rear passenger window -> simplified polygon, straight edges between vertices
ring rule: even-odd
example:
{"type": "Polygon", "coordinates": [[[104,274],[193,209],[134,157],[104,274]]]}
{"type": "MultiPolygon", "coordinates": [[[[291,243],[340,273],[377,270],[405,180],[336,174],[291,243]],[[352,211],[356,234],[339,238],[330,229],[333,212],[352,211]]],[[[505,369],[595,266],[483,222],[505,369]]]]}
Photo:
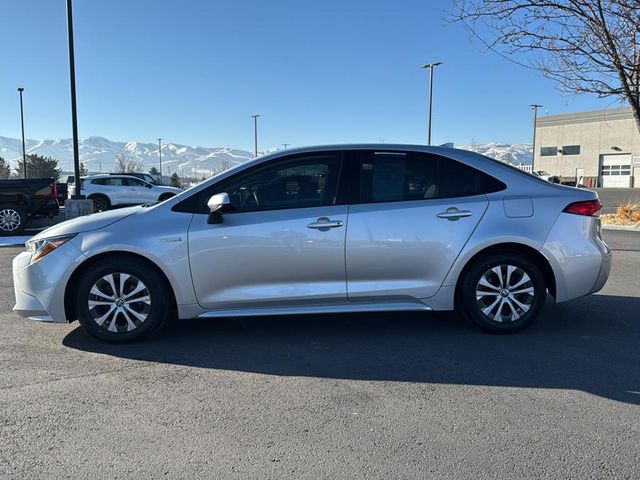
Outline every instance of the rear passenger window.
{"type": "Polygon", "coordinates": [[[361,165],[361,201],[369,203],[472,196],[501,190],[506,187],[503,183],[484,173],[454,160],[437,155],[409,152],[364,152],[361,165]]]}

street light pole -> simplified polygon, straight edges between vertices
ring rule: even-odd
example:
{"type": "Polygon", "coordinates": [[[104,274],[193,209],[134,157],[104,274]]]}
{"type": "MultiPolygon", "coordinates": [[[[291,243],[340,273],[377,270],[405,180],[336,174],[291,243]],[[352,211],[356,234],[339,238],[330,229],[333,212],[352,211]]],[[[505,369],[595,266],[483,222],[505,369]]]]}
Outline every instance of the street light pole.
{"type": "Polygon", "coordinates": [[[72,123],[73,160],[74,160],[75,193],[73,196],[74,199],[83,199],[84,197],[81,193],[80,166],[79,155],[77,116],[76,93],[75,70],[72,11],[72,0],[66,0],[67,10],[68,42],[69,56],[70,78],[71,107],[72,123]]]}
{"type": "Polygon", "coordinates": [[[25,180],[27,177],[27,167],[26,152],[25,141],[24,126],[23,103],[23,94],[24,88],[19,86],[18,90],[20,99],[20,107],[21,123],[22,137],[23,169],[23,173],[25,180]]]}
{"type": "Polygon", "coordinates": [[[434,62],[432,63],[424,65],[420,68],[429,69],[429,91],[428,98],[429,96],[428,113],[428,121],[427,140],[427,144],[431,145],[432,118],[432,109],[433,87],[433,71],[435,67],[442,64],[442,62],[434,62]]]}
{"type": "Polygon", "coordinates": [[[535,160],[536,144],[537,117],[537,113],[538,109],[543,107],[543,105],[537,104],[531,104],[530,107],[534,113],[533,124],[533,128],[532,151],[532,162],[531,160],[532,173],[535,172],[534,165],[535,160]]]}
{"type": "Polygon", "coordinates": [[[257,124],[257,120],[260,115],[258,114],[256,114],[251,116],[254,120],[254,154],[257,159],[258,153],[258,137],[257,124]]]}
{"type": "Polygon", "coordinates": [[[162,157],[161,150],[162,146],[161,141],[162,143],[162,138],[158,138],[159,154],[159,167],[160,179],[160,183],[161,185],[163,181],[162,170],[162,157]]]}

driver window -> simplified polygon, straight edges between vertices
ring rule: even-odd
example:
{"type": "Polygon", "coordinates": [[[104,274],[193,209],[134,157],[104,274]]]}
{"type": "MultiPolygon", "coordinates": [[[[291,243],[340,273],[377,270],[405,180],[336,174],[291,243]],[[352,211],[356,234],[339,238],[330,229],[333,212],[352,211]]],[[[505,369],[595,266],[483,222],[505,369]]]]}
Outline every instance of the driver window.
{"type": "Polygon", "coordinates": [[[303,157],[269,166],[236,179],[231,179],[229,183],[225,183],[220,191],[228,192],[234,211],[243,212],[310,207],[334,204],[338,181],[339,167],[340,163],[337,154],[332,153],[323,155],[315,155],[311,157],[303,157]]]}

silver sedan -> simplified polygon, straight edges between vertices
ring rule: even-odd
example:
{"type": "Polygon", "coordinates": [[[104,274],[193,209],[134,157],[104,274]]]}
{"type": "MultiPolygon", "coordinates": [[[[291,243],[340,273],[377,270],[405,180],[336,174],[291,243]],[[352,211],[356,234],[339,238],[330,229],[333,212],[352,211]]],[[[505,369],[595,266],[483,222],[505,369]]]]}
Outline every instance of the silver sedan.
{"type": "Polygon", "coordinates": [[[44,321],[67,322],[77,319],[92,335],[109,342],[137,341],[153,332],[169,317],[183,318],[381,311],[454,310],[488,332],[511,333],[529,325],[539,313],[549,293],[559,303],[597,291],[605,285],[611,266],[611,252],[600,236],[599,201],[594,192],[551,184],[500,162],[469,152],[446,148],[384,144],[333,146],[287,150],[240,165],[161,203],[94,214],[64,222],[38,234],[26,243],[27,250],[13,259],[16,311],[21,316],[44,321]]]}

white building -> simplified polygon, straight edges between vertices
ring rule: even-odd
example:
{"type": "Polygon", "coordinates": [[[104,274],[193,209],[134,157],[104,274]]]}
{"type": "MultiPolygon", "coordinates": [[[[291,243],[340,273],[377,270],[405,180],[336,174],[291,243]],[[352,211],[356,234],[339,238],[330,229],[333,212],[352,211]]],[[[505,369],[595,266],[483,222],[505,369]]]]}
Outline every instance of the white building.
{"type": "Polygon", "coordinates": [[[587,186],[614,187],[633,187],[640,188],[640,134],[630,107],[604,110],[538,117],[534,150],[535,170],[545,170],[551,174],[560,176],[563,182],[578,182],[587,186]]]}

